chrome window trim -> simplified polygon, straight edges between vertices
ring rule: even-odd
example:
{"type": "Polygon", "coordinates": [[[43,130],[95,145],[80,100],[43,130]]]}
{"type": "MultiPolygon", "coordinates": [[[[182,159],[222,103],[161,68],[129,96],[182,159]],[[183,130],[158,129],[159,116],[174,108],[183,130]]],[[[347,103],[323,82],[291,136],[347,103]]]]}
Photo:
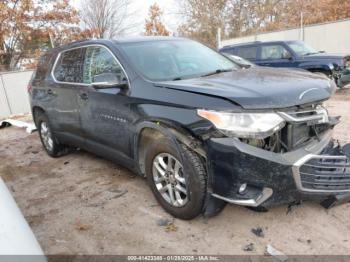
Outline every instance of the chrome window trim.
{"type": "Polygon", "coordinates": [[[333,190],[312,189],[307,188],[303,187],[301,179],[301,175],[299,169],[302,165],[303,165],[308,161],[312,159],[344,159],[348,158],[345,156],[341,156],[323,155],[311,154],[307,154],[294,163],[292,167],[292,171],[293,175],[298,190],[305,192],[318,193],[333,193],[350,192],[350,187],[349,189],[333,190]]]}
{"type": "MultiPolygon", "coordinates": [[[[107,46],[100,44],[86,44],[88,45],[84,45],[77,47],[75,47],[63,50],[57,55],[56,59],[51,71],[51,76],[53,79],[55,83],[62,84],[74,85],[85,86],[91,86],[91,84],[81,83],[68,82],[58,81],[55,76],[54,73],[55,70],[58,62],[62,54],[69,51],[81,48],[81,49],[91,47],[102,47],[108,50],[108,51],[114,58],[118,64],[121,68],[127,79],[127,81],[130,88],[130,85],[131,87],[129,78],[123,66],[115,55],[107,46]]],[[[85,60],[85,55],[84,57],[84,62],[85,60]]]]}

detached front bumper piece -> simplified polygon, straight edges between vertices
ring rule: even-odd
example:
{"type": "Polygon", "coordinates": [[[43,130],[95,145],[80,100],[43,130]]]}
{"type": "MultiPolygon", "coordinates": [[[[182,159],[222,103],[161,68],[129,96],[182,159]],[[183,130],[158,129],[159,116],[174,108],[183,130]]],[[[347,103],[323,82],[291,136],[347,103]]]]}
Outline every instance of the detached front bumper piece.
{"type": "Polygon", "coordinates": [[[341,88],[345,87],[345,86],[350,84],[350,68],[345,68],[347,69],[343,69],[340,73],[336,75],[335,79],[336,79],[337,86],[341,88]]]}
{"type": "Polygon", "coordinates": [[[330,206],[350,196],[350,167],[349,152],[344,153],[342,148],[334,145],[331,139],[331,130],[322,136],[321,141],[315,140],[304,147],[288,153],[273,153],[247,144],[232,138],[214,138],[207,141],[207,148],[209,164],[209,190],[212,196],[233,204],[255,207],[261,206],[266,207],[302,200],[312,200],[324,203],[328,201],[330,206]]]}

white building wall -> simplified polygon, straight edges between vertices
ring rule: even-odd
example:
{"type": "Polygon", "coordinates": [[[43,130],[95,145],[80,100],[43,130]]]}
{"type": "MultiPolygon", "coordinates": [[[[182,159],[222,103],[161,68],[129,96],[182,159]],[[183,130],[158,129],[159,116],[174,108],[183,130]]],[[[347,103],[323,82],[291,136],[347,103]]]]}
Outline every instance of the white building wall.
{"type": "Polygon", "coordinates": [[[303,40],[311,46],[320,51],[325,51],[331,53],[350,53],[350,20],[345,20],[341,21],[314,25],[304,27],[304,33],[300,28],[259,34],[255,35],[231,39],[221,41],[221,47],[228,45],[234,44],[251,42],[256,41],[266,41],[303,40]]]}

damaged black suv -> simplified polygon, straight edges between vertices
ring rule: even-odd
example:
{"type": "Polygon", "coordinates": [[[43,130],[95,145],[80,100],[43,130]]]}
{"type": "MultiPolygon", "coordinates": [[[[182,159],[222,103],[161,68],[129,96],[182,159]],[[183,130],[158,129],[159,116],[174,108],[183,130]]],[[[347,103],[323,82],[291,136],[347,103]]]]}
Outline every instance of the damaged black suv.
{"type": "Polygon", "coordinates": [[[350,165],[345,150],[333,144],[331,136],[332,130],[338,119],[330,117],[322,104],[336,89],[334,81],[311,73],[259,67],[243,69],[220,54],[196,42],[179,38],[166,38],[144,37],[133,39],[84,41],[53,49],[42,57],[31,82],[30,94],[33,117],[38,128],[42,144],[50,156],[57,157],[69,152],[71,148],[78,147],[121,163],[133,171],[146,177],[155,196],[164,209],[176,217],[189,220],[202,213],[211,215],[222,209],[226,202],[256,208],[267,208],[273,205],[307,199],[319,201],[328,206],[348,200],[350,193],[350,165]]]}

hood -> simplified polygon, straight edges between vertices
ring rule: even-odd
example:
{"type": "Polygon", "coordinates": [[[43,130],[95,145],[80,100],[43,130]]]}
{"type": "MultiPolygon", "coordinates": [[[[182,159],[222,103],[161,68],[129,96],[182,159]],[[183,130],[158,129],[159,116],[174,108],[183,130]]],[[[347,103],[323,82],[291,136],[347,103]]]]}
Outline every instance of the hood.
{"type": "Polygon", "coordinates": [[[303,57],[307,58],[324,59],[340,59],[348,57],[350,57],[350,54],[341,54],[325,53],[316,53],[318,54],[313,54],[305,56],[303,57]]]}
{"type": "Polygon", "coordinates": [[[225,98],[241,106],[246,109],[270,109],[290,107],[318,101],[328,99],[335,90],[335,84],[325,77],[307,72],[283,69],[258,67],[254,67],[244,70],[238,70],[231,72],[223,73],[205,77],[175,81],[169,81],[157,83],[157,86],[213,96],[225,98]]]}

